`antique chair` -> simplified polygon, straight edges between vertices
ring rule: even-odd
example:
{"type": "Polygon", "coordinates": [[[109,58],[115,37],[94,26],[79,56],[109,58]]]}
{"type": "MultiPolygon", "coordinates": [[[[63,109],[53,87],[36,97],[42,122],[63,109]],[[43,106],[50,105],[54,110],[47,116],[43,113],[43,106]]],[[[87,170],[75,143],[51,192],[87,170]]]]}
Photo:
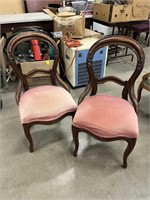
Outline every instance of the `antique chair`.
{"type": "Polygon", "coordinates": [[[141,97],[142,90],[145,89],[150,92],[150,72],[145,74],[144,74],[142,78],[142,80],[139,85],[138,90],[138,101],[140,101],[141,97]]]}
{"type": "Polygon", "coordinates": [[[127,159],[129,155],[132,151],[136,143],[138,135],[138,119],[137,115],[138,111],[138,104],[134,89],[134,84],[137,78],[141,72],[144,66],[145,56],[142,47],[134,40],[126,36],[107,36],[100,40],[95,43],[89,50],[87,58],[87,68],[89,75],[89,82],[81,95],[79,99],[79,103],[78,108],[74,117],[72,125],[73,138],[75,145],[75,149],[73,153],[74,156],[77,156],[77,153],[79,145],[79,140],[78,138],[79,132],[84,132],[94,137],[95,139],[106,142],[109,142],[117,140],[122,140],[127,142],[128,144],[123,156],[123,167],[126,168],[127,166],[127,159]],[[135,54],[137,59],[137,63],[135,69],[132,74],[127,80],[123,80],[119,77],[115,76],[106,76],[100,79],[95,79],[94,74],[92,68],[92,60],[96,51],[101,48],[105,46],[114,45],[114,44],[124,46],[129,48],[133,50],[135,54]],[[121,94],[121,97],[105,94],[97,94],[97,84],[101,84],[110,81],[111,81],[123,87],[121,94]]]}
{"type": "MultiPolygon", "coordinates": [[[[24,32],[14,36],[9,42],[7,46],[7,54],[9,62],[16,74],[18,78],[18,89],[16,92],[16,101],[18,105],[20,117],[20,120],[23,126],[24,131],[27,139],[28,139],[30,146],[30,152],[34,152],[34,147],[30,131],[31,126],[38,124],[41,124],[45,125],[49,124],[53,124],[60,121],[65,117],[70,115],[73,116],[77,106],[69,92],[69,89],[65,82],[60,78],[57,67],[59,59],[59,52],[56,44],[54,40],[50,37],[44,33],[28,31],[29,32],[24,32]],[[24,73],[25,69],[21,68],[22,64],[21,61],[25,59],[22,58],[23,54],[18,56],[17,47],[21,44],[28,44],[36,40],[42,47],[44,44],[44,52],[46,44],[47,48],[51,47],[51,51],[53,51],[53,61],[49,60],[42,61],[46,64],[52,63],[52,66],[48,69],[42,68],[38,66],[39,61],[35,61],[37,65],[36,68],[33,68],[26,73],[24,73]],[[40,73],[49,76],[49,85],[41,85],[43,86],[38,85],[35,87],[30,87],[28,79],[40,73]]],[[[31,62],[28,62],[29,67],[31,62]]],[[[40,49],[42,53],[43,50],[40,49]]],[[[36,81],[40,82],[39,80],[36,81]]]]}

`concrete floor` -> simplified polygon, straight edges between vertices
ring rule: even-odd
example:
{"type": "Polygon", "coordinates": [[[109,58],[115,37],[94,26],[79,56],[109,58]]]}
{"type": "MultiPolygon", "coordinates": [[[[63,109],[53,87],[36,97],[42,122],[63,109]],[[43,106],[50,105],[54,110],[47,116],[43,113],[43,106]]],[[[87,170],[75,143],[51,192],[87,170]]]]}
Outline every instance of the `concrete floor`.
{"type": "MultiPolygon", "coordinates": [[[[71,118],[67,118],[57,124],[50,126],[34,126],[31,130],[35,147],[35,153],[28,153],[28,143],[25,137],[19,118],[17,106],[14,97],[14,87],[15,83],[10,82],[8,90],[2,93],[4,107],[0,113],[0,199],[3,200],[150,200],[150,155],[149,151],[150,137],[150,129],[149,117],[150,97],[148,91],[143,91],[140,103],[139,122],[139,126],[140,134],[135,148],[128,159],[128,168],[124,170],[121,166],[123,153],[127,143],[119,141],[110,143],[103,143],[97,141],[83,133],[80,134],[80,147],[77,159],[72,156],[73,145],[71,131],[71,118]]],[[[106,74],[114,72],[120,73],[120,77],[127,77],[133,69],[134,62],[130,63],[129,59],[124,59],[128,61],[110,62],[106,70],[106,74]]],[[[146,56],[146,63],[143,71],[136,84],[137,88],[143,74],[150,70],[150,47],[146,47],[144,40],[141,40],[146,56]]],[[[104,89],[98,88],[103,92],[108,92],[115,88],[116,95],[119,91],[113,83],[110,87],[106,85],[104,89]]],[[[83,88],[71,90],[71,92],[76,101],[83,88]]]]}

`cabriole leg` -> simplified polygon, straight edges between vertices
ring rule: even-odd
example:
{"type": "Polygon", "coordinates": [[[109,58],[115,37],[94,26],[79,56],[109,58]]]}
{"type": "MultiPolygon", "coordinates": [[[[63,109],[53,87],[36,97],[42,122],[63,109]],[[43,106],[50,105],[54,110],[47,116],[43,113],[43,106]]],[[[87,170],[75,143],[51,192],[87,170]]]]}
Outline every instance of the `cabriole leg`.
{"type": "Polygon", "coordinates": [[[33,152],[34,151],[33,142],[30,132],[30,126],[27,124],[23,124],[24,133],[25,133],[27,139],[28,139],[30,146],[29,150],[31,151],[29,152],[33,152]]]}
{"type": "Polygon", "coordinates": [[[123,156],[123,168],[127,168],[127,159],[129,155],[133,150],[136,143],[136,138],[134,139],[128,139],[127,142],[128,144],[123,156]]]}
{"type": "Polygon", "coordinates": [[[79,141],[78,136],[79,132],[73,125],[72,127],[72,131],[74,143],[75,144],[75,148],[73,154],[75,156],[77,156],[77,152],[79,147],[79,141]]]}

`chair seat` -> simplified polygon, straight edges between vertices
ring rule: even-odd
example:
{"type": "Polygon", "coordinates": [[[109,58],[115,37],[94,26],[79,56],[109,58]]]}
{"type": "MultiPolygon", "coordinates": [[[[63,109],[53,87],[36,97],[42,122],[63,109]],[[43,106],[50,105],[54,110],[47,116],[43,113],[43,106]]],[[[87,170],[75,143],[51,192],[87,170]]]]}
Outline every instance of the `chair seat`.
{"type": "Polygon", "coordinates": [[[63,88],[56,86],[38,86],[40,87],[33,88],[27,91],[21,96],[19,104],[19,110],[21,123],[28,123],[38,121],[49,121],[57,119],[66,113],[75,111],[77,107],[76,104],[68,91],[67,91],[63,88]]]}
{"type": "Polygon", "coordinates": [[[149,23],[143,23],[141,24],[137,24],[132,26],[132,29],[138,32],[144,32],[149,31],[150,26],[149,23]]]}
{"type": "Polygon", "coordinates": [[[87,130],[88,131],[99,137],[108,138],[122,137],[133,138],[137,138],[138,134],[138,120],[136,112],[134,110],[133,106],[127,101],[121,98],[113,96],[105,95],[95,95],[97,96],[92,96],[85,99],[84,100],[79,106],[76,113],[73,121],[73,125],[81,129],[87,130]]]}

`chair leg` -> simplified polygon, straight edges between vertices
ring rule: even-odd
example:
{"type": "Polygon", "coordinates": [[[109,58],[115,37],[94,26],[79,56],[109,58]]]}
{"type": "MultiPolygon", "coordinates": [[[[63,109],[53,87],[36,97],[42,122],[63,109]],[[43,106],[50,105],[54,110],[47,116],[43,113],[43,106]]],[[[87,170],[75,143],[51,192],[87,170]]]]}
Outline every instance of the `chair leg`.
{"type": "Polygon", "coordinates": [[[2,98],[0,93],[0,110],[1,110],[3,106],[3,103],[2,98]]]}
{"type": "Polygon", "coordinates": [[[30,145],[29,149],[31,153],[32,152],[34,151],[33,142],[30,132],[30,126],[27,124],[23,124],[24,133],[25,133],[27,139],[28,139],[30,145]]]}
{"type": "Polygon", "coordinates": [[[136,138],[132,139],[129,138],[127,141],[128,144],[123,156],[123,166],[122,164],[123,168],[127,168],[127,159],[129,155],[133,150],[136,143],[136,138]]]}
{"type": "Polygon", "coordinates": [[[148,45],[149,47],[150,39],[150,35],[148,35],[147,47],[148,45]]]}
{"type": "Polygon", "coordinates": [[[78,137],[79,131],[73,126],[72,125],[72,130],[73,138],[75,146],[74,153],[73,151],[73,156],[77,157],[75,156],[77,156],[77,152],[79,147],[79,141],[78,137]]]}
{"type": "Polygon", "coordinates": [[[145,40],[147,40],[149,33],[150,32],[146,32],[146,35],[145,40]]]}
{"type": "Polygon", "coordinates": [[[140,83],[139,88],[138,86],[137,97],[137,101],[139,102],[141,98],[141,95],[143,87],[143,83],[140,83]]]}
{"type": "Polygon", "coordinates": [[[133,35],[133,39],[137,41],[139,40],[140,34],[139,32],[134,31],[133,35]]]}

